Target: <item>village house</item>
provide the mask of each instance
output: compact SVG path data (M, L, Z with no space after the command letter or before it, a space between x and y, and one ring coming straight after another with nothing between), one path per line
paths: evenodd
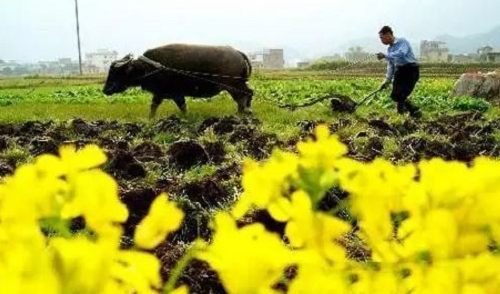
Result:
M432 41L422 40L420 46L420 60L423 62L446 62L450 61L450 57L449 50L446 46L446 42L436 41Z
M107 73L112 62L118 59L118 53L115 51L111 51L107 49L100 49L95 52L86 53L86 58L84 66L84 71L87 73L96 74Z
M284 49L265 49L262 51L247 53L253 67L257 69L283 69L285 65L284 54Z

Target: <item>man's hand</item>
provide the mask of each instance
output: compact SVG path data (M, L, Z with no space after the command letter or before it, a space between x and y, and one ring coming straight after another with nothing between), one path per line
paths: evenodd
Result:
M386 55L384 53L380 52L375 55L377 55L377 59L380 60L384 59L385 57L386 59Z
M384 90L388 88L391 84L391 82L386 82L388 81L384 82L380 87L380 90Z

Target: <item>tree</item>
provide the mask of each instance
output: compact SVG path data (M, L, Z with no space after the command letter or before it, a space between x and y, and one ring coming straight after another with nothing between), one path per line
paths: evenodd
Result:
M11 76L13 74L13 70L9 67L6 67L2 69L1 74L5 76Z
M369 57L370 53L366 52L361 46L356 46L348 48L348 50L345 54L346 59L351 60L357 60L357 61L365 59Z

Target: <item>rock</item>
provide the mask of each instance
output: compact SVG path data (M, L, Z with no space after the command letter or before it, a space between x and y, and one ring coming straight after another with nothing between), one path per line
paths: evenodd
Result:
M478 73L466 73L461 76L454 85L453 94L454 97L469 96L483 98L493 103L493 104L500 105L500 72L490 72L486 74L480 72Z
M482 85L479 89L477 95L479 97L484 97L490 101L495 102L493 103L498 104L499 101L500 103L500 73L495 75L493 74L486 75Z

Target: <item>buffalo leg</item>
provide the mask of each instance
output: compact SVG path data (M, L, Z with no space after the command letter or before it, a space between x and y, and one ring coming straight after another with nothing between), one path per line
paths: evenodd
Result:
M159 96L154 96L151 105L149 118L152 119L156 116L156 113L158 108L162 102L163 100L163 98Z
M186 102L185 103L185 98L184 96L180 96L173 99L176 104L181 111L181 112L186 113L187 109Z
M243 88L246 93L247 91L247 105L246 105L248 109L251 108L251 103L254 95L254 91L247 86L246 83L245 83Z

